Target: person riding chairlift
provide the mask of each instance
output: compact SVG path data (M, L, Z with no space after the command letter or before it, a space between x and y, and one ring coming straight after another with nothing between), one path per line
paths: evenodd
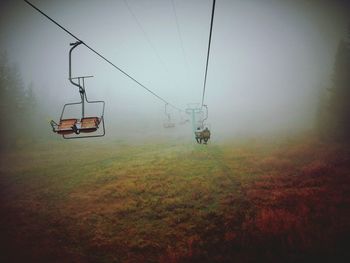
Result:
M197 143L201 144L202 142L203 140L205 145L206 143L207 145L207 143L210 138L210 131L207 126L205 129L202 130L199 126L195 132L195 138L197 142Z
M201 141L202 139L204 140L204 144L208 144L207 143L210 138L210 131L207 126L201 133Z
M201 144L202 142L201 130L199 126L195 132L195 138L197 142L197 143Z

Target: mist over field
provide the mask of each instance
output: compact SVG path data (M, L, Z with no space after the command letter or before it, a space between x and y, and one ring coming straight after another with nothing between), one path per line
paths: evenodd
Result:
M87 100L106 101L105 114L101 115L101 104L85 104L85 114L81 114L81 104L70 105L60 119L63 104L80 101L84 89L70 83L69 75L68 52L76 40L25 1L15 0L1 0L0 8L0 262L152 263L239 263L349 262L350 210L350 1L298 0L137 0L72 1L31 0L31 3L85 43L76 46L72 54L72 77L95 76L85 79ZM72 140L63 139L103 134L105 125L106 137ZM93 52L99 53L121 70L121 72ZM209 42L210 52L207 71L206 66ZM191 109L198 112L192 116L187 114Z
M330 87L336 49L341 38L345 37L348 17L348 5L343 1L223 1L217 2L214 23L205 102L209 108L209 122L215 138L262 133L291 132L310 129L313 125L317 105L321 92ZM150 89L181 109L185 109L188 103L201 103L211 9L211 1L174 1L175 13L171 1L129 1L33 1L33 3L77 36ZM79 101L79 92L68 82L68 59L69 43L76 41L22 1L1 1L1 51L6 52L10 62L18 65L25 86L32 82L39 109L44 114L40 118L43 123L51 119L58 120L63 103ZM138 136L168 134L184 134L192 132L190 125L179 127L170 132L163 130L164 104L83 46L73 52L73 76L94 75L86 81L88 98L106 101L107 137L123 137L134 133ZM179 120L178 110L171 110L172 119ZM46 134L50 132L50 128L39 131Z

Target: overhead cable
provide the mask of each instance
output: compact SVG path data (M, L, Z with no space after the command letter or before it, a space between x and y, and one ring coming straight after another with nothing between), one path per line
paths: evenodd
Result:
M188 70L190 69L189 64L184 47L182 36L180 29L175 5L174 0L171 0L171 2L175 18L176 26L177 26L177 30L180 41L182 53L184 59Z
M150 39L150 38L139 19L137 17L135 13L131 7L128 1L129 0L124 0L124 2L129 12L134 19L139 28L143 34L149 45L153 51L159 61L161 65L163 70L167 73L168 76L171 76L170 72L167 65L161 57L155 46ZM173 84L177 89L178 87L178 86L177 82L173 80Z
M212 12L211 17L210 31L209 38L208 49L207 54L206 65L204 81L202 97L202 108L204 105L204 101L206 88L207 74L208 70L208 66L210 54L211 41L213 25L214 16L215 8L215 4L216 0L213 0Z

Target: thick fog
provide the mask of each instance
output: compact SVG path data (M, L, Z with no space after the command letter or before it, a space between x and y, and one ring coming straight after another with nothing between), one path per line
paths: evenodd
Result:
M239 135L306 130L312 127L320 92L331 85L331 77L336 50L340 39L345 36L349 14L349 5L344 1L217 0L215 14L206 91L204 103L209 107L209 122L214 138ZM31 2L118 66L154 92L179 108L185 109L189 103L201 103L212 4L212 0L164 0L62 1L32 0ZM68 82L68 59L69 43L75 40L24 2L19 0L7 1L1 0L0 48L2 52L6 52L10 61L17 64L26 85L32 82L40 109L45 112L43 122L53 119L58 120L63 103L79 101L78 89ZM91 75L95 77L86 80L87 98L106 101L105 118L108 136L173 134L191 135L191 125L178 125L172 130L163 128L164 115L164 103L155 97L82 45L73 52L73 76ZM175 122L179 121L179 111L169 108L169 113Z

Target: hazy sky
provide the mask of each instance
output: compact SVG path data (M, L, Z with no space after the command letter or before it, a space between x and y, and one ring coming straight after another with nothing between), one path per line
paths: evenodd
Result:
M337 44L345 34L349 16L348 1L217 0L205 103L209 105L210 121L213 130L236 133L275 129L287 129L308 122L314 113L319 90L329 86ZM64 1L32 0L34 4L149 88L180 108L185 108L188 103L201 102L212 2L208 0L174 0L175 14L171 0L126 0L136 19L130 12L124 0L106 1ZM68 83L68 59L69 43L75 40L22 1L16 0L7 1L1 0L0 48L7 53L10 60L18 65L25 83L33 82L40 104L50 107L47 118L57 118L63 102L78 100L78 91ZM106 121L115 126L132 127L140 123L159 123L160 128L165 105L81 45L74 54L74 74L95 75L87 83L88 96L93 99L106 99ZM183 44L183 51L176 23L176 16Z

